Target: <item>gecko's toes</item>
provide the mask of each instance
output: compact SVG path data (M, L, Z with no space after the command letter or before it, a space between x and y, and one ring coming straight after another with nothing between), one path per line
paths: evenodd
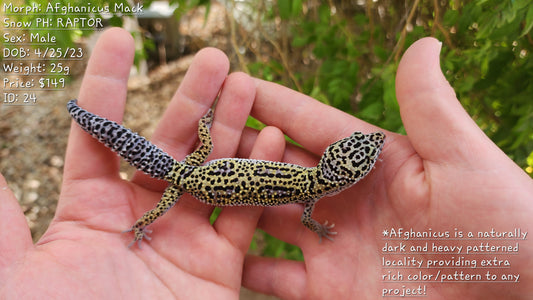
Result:
M322 237L324 237L333 242L334 240L331 236L331 235L335 235L338 233L330 230L336 225L334 224L332 224L328 225L328 221L324 222L326 223L320 225L319 231L317 233L319 236L319 243L323 242L322 241Z
M150 242L151 238L148 234L152 233L152 230L147 229L143 227L144 228L139 228L134 226L131 229L123 231L123 233L130 232L134 231L134 238L132 242L128 245L128 248L130 248L137 242L138 247L141 248L141 243L143 239L149 240Z

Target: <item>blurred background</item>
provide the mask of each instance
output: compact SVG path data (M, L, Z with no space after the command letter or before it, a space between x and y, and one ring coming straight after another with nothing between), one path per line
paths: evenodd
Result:
M431 35L443 42L441 65L443 72L456 91L458 99L480 127L502 150L532 177L533 171L533 69L532 48L533 6L529 0L412 0L406 1L384 0L275 0L267 1L245 0L207 1L203 0L153 1L82 1L15 0L2 2L21 5L58 3L60 7L74 7L95 9L89 13L66 13L14 14L1 10L0 17L12 21L34 21L38 18L48 18L57 24L57 20L78 17L102 18L104 27L120 26L130 31L136 41L135 65L132 69L129 85L128 102L124 120L125 125L149 137L188 67L194 54L201 48L210 46L222 49L230 58L232 71L242 71L266 80L277 82L388 130L404 133L395 94L395 73L402 54L417 39ZM78 60L53 59L69 70L46 76L65 83L54 90L37 90L34 105L8 106L4 102L0 108L0 168L24 209L35 240L45 231L54 213L61 183L64 153L70 121L65 109L66 100L76 97L90 51L102 30L88 24L69 24L69 30L24 28L14 29L3 24L3 30L13 35L50 34L57 38L51 45L32 43L33 49L82 49L84 55ZM299 250L259 231L249 251L263 255L303 259ZM142 6L142 13L112 10L117 5L122 8ZM262 124L250 117L248 125L260 129ZM124 164L123 177L127 178L133 171ZM2 76L25 76L11 73L3 67ZM4 39L3 48L18 47ZM110 7L109 11L98 11L104 7ZM2 65L8 63L4 55Z

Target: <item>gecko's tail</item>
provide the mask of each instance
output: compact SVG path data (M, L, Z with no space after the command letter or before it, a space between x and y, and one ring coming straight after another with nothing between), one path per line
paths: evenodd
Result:
M68 112L74 120L78 123L80 127L118 154L133 166L153 177L161 179L165 179L166 175L170 172L175 161L172 157L147 140L143 137L119 124L89 112L85 110L77 105L77 100L69 100L67 106Z

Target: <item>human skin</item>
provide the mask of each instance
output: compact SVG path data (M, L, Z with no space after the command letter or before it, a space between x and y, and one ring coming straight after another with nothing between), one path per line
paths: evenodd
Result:
M138 172L130 182L119 178L119 158L75 125L71 128L64 169L64 180L55 218L42 238L34 246L22 211L2 177L0 181L0 293L3 298L162 298L203 299L215 296L220 299L238 298L241 285L286 299L371 299L380 297L383 288L390 286L381 280L382 230L399 227L438 231L510 230L515 227L531 229L533 181L488 139L463 109L440 71L438 56L440 45L435 39L422 39L413 45L402 58L397 75L397 96L407 136L388 132L380 162L368 176L352 188L318 203L313 217L335 223L338 234L333 242L318 243L318 237L299 222L303 208L298 205L267 208L253 207L225 207L213 225L208 220L213 208L185 195L177 205L151 226L153 239L138 248L127 248L132 236L121 232L158 201L166 184ZM226 56L216 49L204 49L198 53L150 140L179 160L193 151L196 141L197 122L220 93L212 129L214 150L209 159L234 156L283 161L312 167L329 144L355 131L372 132L380 129L292 90L239 73L228 74L229 64ZM133 57L133 41L127 32L116 28L104 32L93 51L78 98L81 107L115 121L121 120L126 98L127 80ZM520 242L520 253L511 257L511 273L520 274L520 283L428 283L428 299L449 299L453 297L472 299L531 298L533 277L533 246L527 239ZM301 248L306 259L302 262L245 255L256 227ZM269 126L259 132L244 127L249 113ZM307 150L285 144L284 132ZM425 258L440 258L429 254ZM459 239L456 244L468 243Z
M431 37L417 42L406 51L398 68L396 89L402 120L408 135L404 136L388 132L381 159L372 173L355 187L333 199L323 199L317 207L318 218L334 220L339 234L334 243L320 246L297 225L298 208L265 208L258 226L271 234L302 249L306 262L248 256L245 262L243 285L259 291L290 299L350 298L373 299L381 296L383 289L427 285L427 299L527 299L533 297L532 245L529 239L520 241L519 254L474 256L462 255L467 259L477 258L479 268L481 259L510 259L511 269L476 269L477 273L508 274L520 275L520 283L471 283L467 284L422 282L391 284L384 284L381 276L391 270L393 275L399 269L382 269L382 258L395 259L414 255L390 256L382 254L384 230L397 229L420 231L450 232L452 239L456 231L463 231L465 238L468 232L489 231L493 228L498 231L512 231L515 227L527 232L531 225L533 181L488 138L462 108L453 90L441 73L439 62L440 43ZM373 131L377 128L311 100L300 94L268 82L259 81L252 114L267 124L275 126L315 154L328 138L334 139L356 128ZM460 255L431 255L427 254L416 258L431 259L449 259ZM488 239L480 242L490 242L494 245L515 245L517 241L502 241ZM473 244L465 239L440 244L462 246ZM421 269L424 274L435 274L438 270L454 273L455 269ZM300 155L288 155L288 148L284 159L290 161L302 160ZM407 274L416 274L420 270L401 269L405 282ZM420 242L402 241L408 245L420 245ZM308 130L314 124L320 124L320 129ZM473 269L457 268L468 273ZM389 244L400 245L398 240Z

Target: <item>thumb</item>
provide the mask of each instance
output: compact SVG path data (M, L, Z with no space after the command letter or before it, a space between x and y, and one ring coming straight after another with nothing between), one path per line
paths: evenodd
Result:
M423 38L412 45L405 53L399 65L396 80L396 91L403 123L410 141L417 152L423 159L439 163L440 162L463 164L478 161L482 163L480 155L486 155L487 160L496 151L501 152L486 136L465 111L456 97L454 91L445 78L440 69L439 55L442 44L434 38Z
M31 235L22 210L13 194L9 189L3 176L0 173L0 282L5 282L6 276L12 276L9 272L13 270L9 267L25 256L27 251L33 246Z

